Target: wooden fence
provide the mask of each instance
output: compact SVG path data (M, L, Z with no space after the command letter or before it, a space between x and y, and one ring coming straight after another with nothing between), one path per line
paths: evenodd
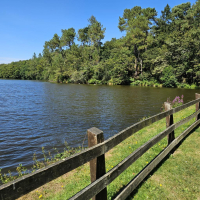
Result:
M165 137L168 136L168 146L149 163L123 190L115 199L126 199L130 194L145 178L181 140L187 136L191 130L198 126L200 122L200 94L195 94L196 100L194 100L181 106L172 109L170 103L165 103L165 109L166 111L153 116L137 123L127 128L105 141L103 138L103 132L96 128L92 128L88 130L88 134L89 148L81 152L64 159L32 173L19 178L4 185L0 186L0 200L10 200L15 199L33 190L58 177L90 161L91 175L91 179L92 183L69 199L77 199L84 200L92 198L97 200L99 199L103 200L107 199L107 191L106 187L117 177L140 157L149 149ZM136 132L149 125L164 118L166 117L166 129L145 143L108 172L105 171L105 153L107 152L120 143ZM173 114L182 110L196 103L196 112L189 116L174 124L173 121ZM196 121L179 135L176 139L174 136L174 130L189 121L196 116Z

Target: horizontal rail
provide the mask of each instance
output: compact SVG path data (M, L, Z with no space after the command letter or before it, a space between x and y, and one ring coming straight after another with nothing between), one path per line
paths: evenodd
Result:
M115 199L116 200L123 200L127 198L139 184L143 181L145 177L147 177L154 168L161 162L176 145L180 143L179 142L189 134L191 130L193 130L199 123L200 125L200 120L199 120L195 122L189 127L181 134L175 139L171 142L169 146L168 146L156 157L137 175Z
M176 113L189 107L192 105L196 104L196 103L200 102L199 100L200 100L200 99L196 99L197 100L194 100L182 105L172 109L174 114L175 113Z
M121 162L103 176L79 192L71 198L69 199L72 200L83 200L89 199L96 195L108 185L132 164L148 150L157 143L169 134L174 130L183 124L186 123L196 116L200 113L200 109L198 111L194 113L186 118L174 124L168 128L152 138L127 157Z
M17 198L29 192L62 175L74 169L107 152L120 143L138 131L148 126L157 121L161 120L167 116L184 109L196 103L200 102L200 99L197 99L176 108L160 113L149 118L139 122L125 129L107 140L102 143L95 146L87 149L77 154L71 156L41 169L10 182L1 186L0 187L0 197L3 199L10 199Z

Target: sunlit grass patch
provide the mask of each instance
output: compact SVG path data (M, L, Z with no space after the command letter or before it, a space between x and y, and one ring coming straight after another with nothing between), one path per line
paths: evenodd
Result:
M197 197L200 193L200 189L197 185L198 181L200 178L200 166L199 164L200 152L199 148L200 144L200 130L196 129L189 137L187 137L174 153L168 156L166 160L162 162L156 170L146 179L140 185L130 196L128 199L193 199L197 199ZM43 199L68 199L85 187L90 184L90 172L88 163L63 176L41 187L45 188L40 190ZM106 154L106 170L107 172L112 169L125 158L131 154L143 144L162 131L166 129L166 121L163 119L137 132L118 145ZM129 167L108 186L108 199L113 199L143 168L150 163L152 159L156 157L167 145L167 136L150 149L134 163ZM195 109L193 106L174 114L174 121L175 123L194 113ZM175 137L179 135L195 121L195 118L175 130ZM39 195L34 191L29 194L20 199L38 199ZM30 195L35 192L37 195ZM58 186L58 192L55 191Z

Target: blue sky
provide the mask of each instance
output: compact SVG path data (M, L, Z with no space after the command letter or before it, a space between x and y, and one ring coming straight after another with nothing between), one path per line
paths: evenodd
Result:
M104 42L114 37L119 38L126 34L125 33L121 33L118 28L118 22L119 16L122 16L125 8L130 9L135 6L140 6L143 8L150 7L156 9L159 15L168 2L171 8L179 4L189 2L186 0L146 0L125 0L121 1L117 0L103 0L99 1L93 0L51 0L37 0L33 1L23 0L2 0L0 3L0 63L9 63L13 61L23 60L31 58L34 52L37 54L42 53L44 42L50 40L56 32L61 37L61 29L75 28L76 32L80 29L88 25L88 20L93 14L100 23L106 28L105 37L103 41ZM190 0L191 4L195 4L195 0Z

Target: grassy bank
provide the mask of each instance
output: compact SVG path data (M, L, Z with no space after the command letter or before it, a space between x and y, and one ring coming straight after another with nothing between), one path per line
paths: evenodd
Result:
M129 85L138 86L142 86L157 87L165 87L164 85L158 82L154 81L149 81L145 80L141 81L142 80L137 80L133 82ZM177 85L171 86L167 86L170 88L176 88L191 89L199 89L200 87L194 84L190 84L192 85L185 83L177 83Z
M200 188L198 184L200 177L199 164L200 152L198 148L200 139L200 130L196 129L180 146L177 150L166 159L137 189L128 199L175 199L173 198L182 199L197 199L200 195ZM20 200L31 199L67 199L69 198L85 187L90 184L90 175L89 166L88 163L60 177L20 198ZM164 119L146 128L143 129L121 143L106 154L106 172L111 169L135 150L151 138L160 132L165 129L165 119ZM125 185L127 185L129 181L133 179L138 172L144 167L161 151L167 146L167 139L165 138L149 150L139 159L134 163L117 178L108 186L108 199L114 199L118 192L123 189ZM174 116L175 123L194 112L194 104L193 106L177 113ZM175 133L176 137L185 129L194 122L195 118L188 123L176 129Z
M44 147L42 147L42 152L43 156L44 157L39 160L38 161L36 153L33 154L33 164L31 168L29 169L25 168L27 167L21 164L16 168L16 172L13 172L9 171L6 173L2 173L2 169L0 167L0 185L1 185L14 180L27 174L29 174L39 169L44 168L44 167L61 160L72 155L80 152L86 148L84 147L79 147L73 148L69 147L67 143L65 141L65 147L63 152L59 153L57 149L55 148L54 148L50 151L46 151Z

